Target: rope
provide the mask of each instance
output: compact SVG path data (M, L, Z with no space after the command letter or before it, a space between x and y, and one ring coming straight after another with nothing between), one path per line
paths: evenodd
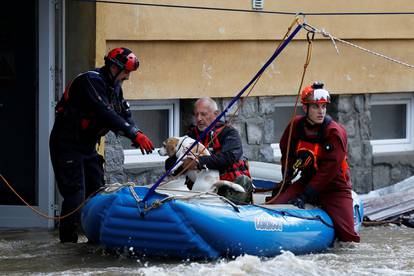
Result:
M339 51L337 46L335 42L336 41L340 42L352 47L356 48L360 50L376 56L387 60L396 63L410 68L414 68L414 65L389 57L385 55L363 47L353 43L347 41L336 37L331 34L322 28L318 29L310 25L305 22L304 25L307 30L311 29L313 32L318 33L325 37L329 38L332 42L336 50L337 54L339 54Z
M284 186L287 181L288 158L289 157L291 141L292 138L293 124L295 118L297 113L297 108L301 91L308 66L310 62L312 54L312 42L314 39L314 33L310 31L308 31L307 36L308 45L306 58L302 75L295 102L294 109L290 122L289 129L287 146L287 150L285 158L284 170L282 183L280 188L277 194L268 201L267 204L272 204L273 201L280 195L283 190Z
M245 100L247 99L258 82L263 74L262 72L255 81L250 87L250 88L248 92L244 98L240 98L240 102L230 116L230 117L229 121L226 121L225 124L227 126L231 125L231 122L235 119L237 112L241 109L242 109ZM212 138L207 145L203 145L206 147L201 150L200 154L196 156L193 154L196 160L200 158L201 154L209 147L211 146L211 145L221 132L222 130L223 132L224 127L217 130L219 131L214 132L214 134ZM301 15L297 15L297 17L293 20L291 24L288 28L280 43L279 44L276 49L278 49L286 39L290 33L295 24L297 24L298 20L296 19ZM184 167L182 171L181 171L176 175L172 177L167 181L160 183L159 187L167 184L171 181L176 179L189 169L190 164L188 164L188 165Z
M34 212L40 216L46 219L51 220L61 220L70 216L80 210L90 198L99 192L102 188L102 187L97 190L87 197L77 208L66 214L62 216L50 216L47 214L36 209L32 206L21 196L19 194L4 177L0 173L0 177L3 181L14 194L28 207Z
M74 1L90 3L118 4L126 5L139 6L146 6L166 8L190 9L201 10L211 10L216 11L235 12L255 13L266 14L289 15L295 15L295 12L273 11L255 10L251 10L231 8L210 7L204 6L199 6L179 5L151 3L133 2L114 1L106 0L72 0ZM414 12L312 12L306 13L302 12L302 14L308 15L327 16L353 16L357 15L361 16L384 15L410 15L414 14Z
M283 41L273 54L267 61L259 70L256 74L245 86L230 102L227 106L215 119L201 134L196 140L189 148L184 154L184 155L180 157L166 173L160 177L158 181L153 185L144 197L143 202L147 201L149 197L153 194L155 190L165 178L167 176L171 173L176 164L180 162L191 150L198 142L205 139L205 137L212 129L216 124L228 111L235 102L240 99L243 94L260 76L282 51L298 32L302 29L303 25L299 23L294 30L288 37L285 41Z

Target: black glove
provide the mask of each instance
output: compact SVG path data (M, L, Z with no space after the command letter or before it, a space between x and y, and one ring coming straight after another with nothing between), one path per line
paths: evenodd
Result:
M288 204L291 204L296 206L301 209L304 209L305 207L306 200L304 195L302 195L298 197L290 200L289 199Z
M305 203L315 203L316 199L318 194L316 190L315 190L311 187L307 186L304 193L301 195L288 201L289 204L292 204L296 206L301 209L304 209L305 207Z

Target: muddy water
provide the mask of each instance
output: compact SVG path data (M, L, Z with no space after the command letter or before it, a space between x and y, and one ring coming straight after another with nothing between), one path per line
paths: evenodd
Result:
M152 260L129 257L125 254L115 256L107 253L101 248L87 244L85 238L81 239L81 243L75 244L63 244L59 243L56 232L33 229L27 230L0 230L0 275L77 275L82 274L93 275L201 275L206 276L211 275L414 275L414 229L403 226L389 225L390 226L364 227L361 232L362 240L361 244L337 244L327 252L302 256L296 256L288 252L276 257L268 259L262 259L252 256L244 256L231 260L222 260L207 262L186 262L169 260Z

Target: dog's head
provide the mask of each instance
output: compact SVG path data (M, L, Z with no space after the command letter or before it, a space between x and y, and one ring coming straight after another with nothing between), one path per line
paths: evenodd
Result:
M181 137L171 137L167 139L163 142L163 147L157 152L162 156L168 156L170 157L175 155L178 159L179 158L188 150L188 148L196 141L188 136L183 136ZM201 156L210 155L210 153L201 143L197 143L199 144L192 148L191 153L196 156L203 155Z
M171 138L167 138L163 143L163 147L161 147L158 151L159 155L171 157L175 155L178 149L179 143L180 143L180 139L176 137L169 137Z

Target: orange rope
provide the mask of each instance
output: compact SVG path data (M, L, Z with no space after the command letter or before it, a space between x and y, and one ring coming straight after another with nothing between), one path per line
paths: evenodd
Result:
M50 216L36 209L32 206L22 197L19 194L0 173L0 177L3 181L14 194L28 207L34 212L40 216L46 219L55 220L60 220L66 218L80 210L91 197L102 189L99 189L86 198L78 207L67 214L60 216ZM234 112L233 111L232 117L229 122L226 122L226 125L229 125L231 120L234 120L235 116L234 116L238 111L243 106L245 98L247 98L250 94L260 78L261 78L262 74L261 74L252 85L249 90L249 91L244 98L241 98L241 101ZM288 36L292 29L295 24L299 24L299 20L297 16L288 28L288 30L279 44L277 50L283 42ZM184 169L184 170L170 180L162 183L161 185L164 185L172 180L176 178L186 171L190 165L189 163ZM213 139L207 144L210 145L217 137L222 130L222 129L214 133ZM302 86L304 75L303 73L301 85ZM307 65L306 63L304 73L305 73ZM308 49L308 57L309 55L309 47ZM296 111L296 104L295 106L295 113ZM200 157L196 156L196 159ZM204 148L202 152L206 149ZM310 60L310 57L307 58Z
M312 45L313 35L310 39L308 32L308 44L306 60L304 66L304 68L301 79L294 107L294 110L290 121L288 137L287 148L285 159L283 178L281 185L277 194L268 201L267 204L270 204L279 196L283 189L285 184L286 184L287 170L288 164L288 157L290 152L291 140L292 133L293 127L293 123L296 116L298 103L304 80L306 74L307 68L310 62L312 53Z
M80 210L91 197L97 193L100 189L94 192L86 199L75 209L69 213L62 216L50 216L36 209L32 206L22 197L19 194L5 178L0 173L0 177L3 181L14 194L28 207L34 212L40 216L46 219L53 220L60 220L66 218Z
M248 92L245 97L241 98L240 99L240 103L231 115L230 114L231 117L229 121L225 122L225 125L231 125L231 121L235 119L237 112L243 107L245 99L250 95L253 89L256 85L260 79L263 74L262 74L258 76L258 77L251 86ZM295 24L299 24L299 20L297 16L292 22L288 29L283 38L280 42L276 49L278 49L289 35L292 29ZM168 180L160 184L160 186L165 185L171 181L177 178L187 171L191 164L188 164L188 165L184 167L182 171L175 176L172 177ZM223 129L222 127L220 130L214 133L213 137L207 146L210 146L213 142L216 139ZM198 156L195 156L196 161L206 149L205 147L200 153Z

